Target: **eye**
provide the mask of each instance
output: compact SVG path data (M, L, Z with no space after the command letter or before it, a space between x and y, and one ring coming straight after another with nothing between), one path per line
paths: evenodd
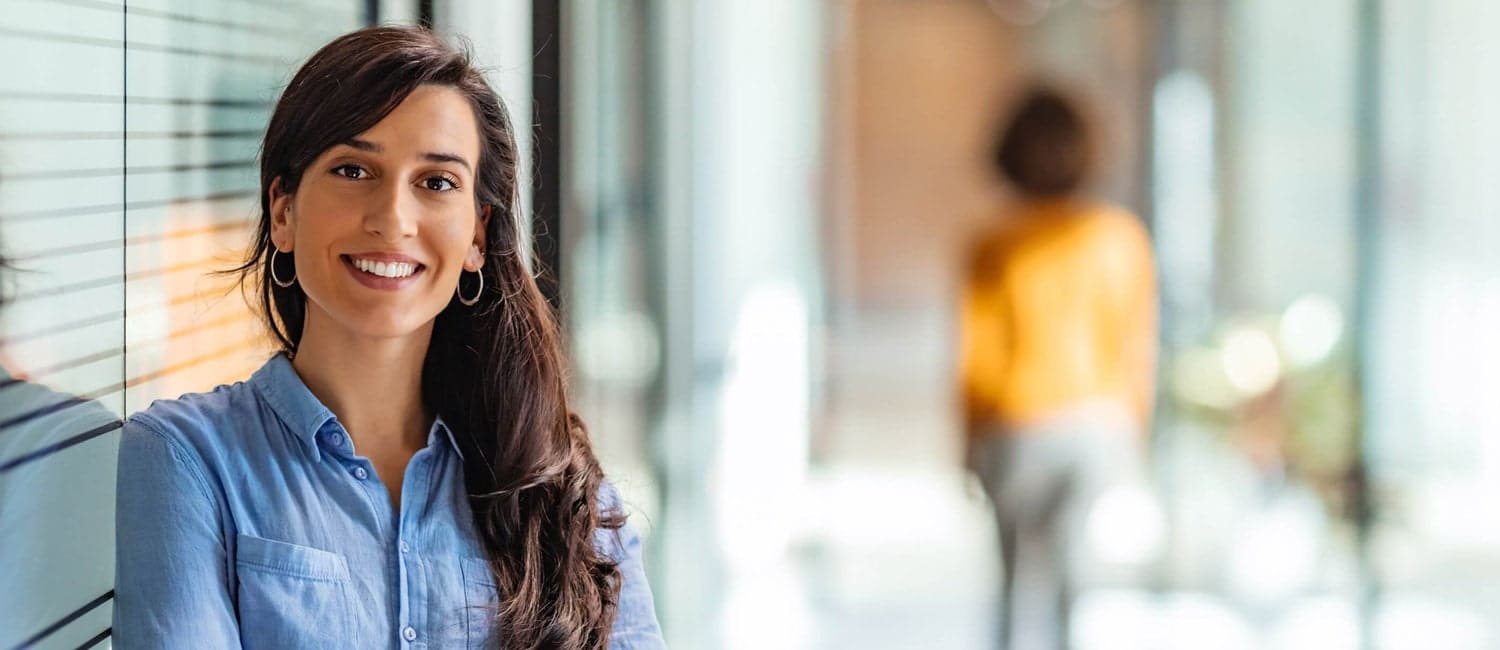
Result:
M362 168L351 164L344 164L336 167L329 171L334 174L348 179L359 180L368 177L369 173Z
M423 187L429 190L441 192L456 190L458 187L457 183L451 179L443 176L431 176L421 181Z

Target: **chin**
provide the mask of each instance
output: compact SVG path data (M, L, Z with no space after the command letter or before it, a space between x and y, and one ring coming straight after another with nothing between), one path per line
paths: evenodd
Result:
M307 321L320 320L330 329L329 335L340 331L343 335L370 339L399 338L430 330L435 319L446 303L434 305L431 295L427 300L397 299L367 300L344 296L325 302L314 300L309 296Z
M408 336L428 329L434 321L436 314L423 318L409 309L380 309L376 310L365 310L354 313L344 323L346 328L357 335L373 338L396 338Z

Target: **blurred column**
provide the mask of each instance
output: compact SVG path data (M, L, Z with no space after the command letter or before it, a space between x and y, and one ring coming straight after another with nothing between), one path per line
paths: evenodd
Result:
M1488 648L1500 644L1495 585L1500 574L1500 519L1487 515L1500 484L1500 413L1490 403L1500 382L1500 340L1492 334L1500 323L1500 284L1494 252L1500 243L1500 222L1494 218L1500 187L1494 182L1500 172L1500 81L1492 72L1500 46L1490 35L1500 23L1500 4L1481 2L1365 2L1367 39L1380 54L1366 93L1378 99L1378 113L1367 118L1380 140L1370 144L1368 195L1361 225L1367 229L1365 267L1363 342L1367 424L1364 438L1374 514L1370 549L1382 588L1370 629L1380 642L1397 646Z
M717 371L700 375L698 393L712 415L706 422L719 440L707 476L725 573L725 615L720 632L724 648L797 647L805 643L807 605L800 602L787 556L807 466L808 412L812 351L809 334L821 297L817 276L816 243L822 107L822 5L791 0L773 0L753 3L721 0L699 3L693 76L697 83L694 100L695 213L702 221L695 237L699 303L693 311L700 326L694 343L699 366Z
M806 428L807 323L810 301L811 241L817 108L816 59L808 53L814 17L792 2L742 3L705 3L700 25L701 56L695 61L700 88L695 104L696 207L701 220L697 235L696 274L704 298L696 310L701 326L697 343L700 359L718 368L719 431L723 441L715 462L721 531L739 539L725 541L736 562L781 546L785 532L780 525L789 509L784 493L800 476Z
M579 2L568 5L567 46L564 253L569 275L565 292L580 402L608 472L616 478L647 534L648 561L662 621L673 647L787 647L796 645L798 606L786 591L792 586L784 561L806 457L812 322L820 311L815 250L821 107L821 11L816 2Z

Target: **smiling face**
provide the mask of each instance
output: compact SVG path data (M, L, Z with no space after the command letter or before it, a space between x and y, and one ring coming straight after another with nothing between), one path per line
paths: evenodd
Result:
M468 98L450 87L419 86L385 118L366 131L321 153L305 170L294 194L283 193L278 182L271 185L271 239L279 252L294 254L297 281L307 296L307 327L333 326L353 335L382 338L429 332L434 318L452 301L461 271L476 271L482 266L488 210L478 211L474 192L480 149L477 121Z

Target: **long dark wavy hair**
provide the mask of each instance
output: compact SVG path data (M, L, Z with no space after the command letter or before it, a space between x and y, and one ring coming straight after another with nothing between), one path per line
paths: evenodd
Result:
M617 563L594 546L596 529L620 529L625 519L617 507L602 508L598 496L603 476L582 421L568 407L561 337L555 317L521 256L517 147L508 113L465 50L454 48L424 28L374 27L344 35L319 50L297 72L277 103L266 133L261 156L259 229L244 264L230 271L257 297L267 325L285 353L295 356L303 329L307 299L298 284L286 289L271 281L271 187L278 178L283 192L294 194L307 167L324 151L373 127L421 85L452 87L470 100L479 125L481 149L476 176L476 210L492 209L487 225L483 294L470 308L454 299L436 318L422 376L423 403L452 427L464 453L464 474L474 519L502 598L495 619L504 645L514 648L605 648L617 610L621 579Z

